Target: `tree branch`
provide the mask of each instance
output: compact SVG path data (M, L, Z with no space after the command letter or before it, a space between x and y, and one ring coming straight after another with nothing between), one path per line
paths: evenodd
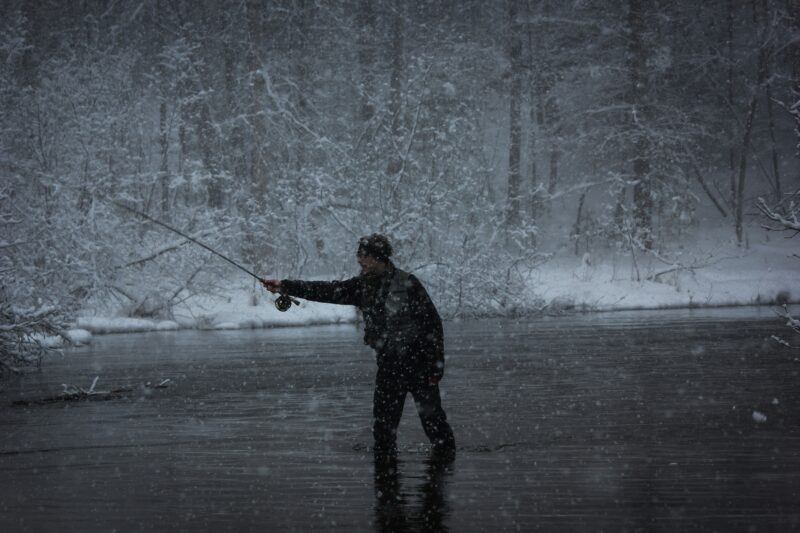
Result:
M756 205L760 212L768 219L778 224L778 227L762 226L766 229L772 231L794 231L796 235L800 230L800 220L798 220L798 211L800 211L800 207L793 202L790 203L787 215L784 216L768 206L763 198L759 196Z

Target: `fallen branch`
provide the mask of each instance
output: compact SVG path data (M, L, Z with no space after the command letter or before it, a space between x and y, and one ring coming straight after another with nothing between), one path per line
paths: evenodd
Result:
M119 388L106 391L96 391L89 393L81 389L72 391L66 391L58 395L34 400L19 400L12 402L11 406L20 406L43 405L66 402L83 401L104 401L121 398L127 393L132 392L133 389L125 388Z
M11 406L20 406L43 405L66 402L87 401L104 401L122 398L128 393L133 392L135 389L128 387L122 387L109 390L96 390L95 388L100 376L94 378L92 384L88 390L78 386L62 384L63 390L60 394L39 399L29 400L19 400L12 402ZM154 385L149 382L145 383L143 387L147 389L163 389L168 387L172 380L168 378Z
M792 329L796 333L800 334L800 319L795 318L789 313L788 306L785 302L782 306L785 313L776 313L781 317L787 320L786 326Z
M719 262L731 258L729 257L722 257L715 260L710 253L705 259L699 259L695 258L693 263L689 264L685 264L675 261L670 260L662 256L655 250L650 250L642 249L659 261L669 266L669 268L650 275L645 280L659 282L658 278L667 274L678 271L687 271L693 273L697 270L715 265Z
M788 342L777 336L772 334L771 339L772 339L778 343L786 347L790 348L792 347Z
M794 231L795 235L800 232L800 220L798 220L798 212L800 209L793 201L789 204L788 215L784 216L768 206L763 198L759 197L756 205L760 212L768 219L778 224L778 227L763 225L761 226L770 231Z

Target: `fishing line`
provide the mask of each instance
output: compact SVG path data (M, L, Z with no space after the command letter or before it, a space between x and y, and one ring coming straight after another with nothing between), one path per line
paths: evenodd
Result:
M144 213L117 201L109 200L112 204L179 235L191 242L201 247L219 257L257 280L261 282L261 278L250 270L202 242L171 226ZM284 312L288 310L292 304L299 305L298 301L282 293L275 301L275 306L279 311Z

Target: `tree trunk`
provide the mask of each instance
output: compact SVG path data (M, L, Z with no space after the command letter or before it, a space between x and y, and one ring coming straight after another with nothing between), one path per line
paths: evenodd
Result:
M250 0L246 3L248 31L248 50L246 55L247 77L249 84L247 112L250 124L249 154L247 168L247 172L251 189L257 197L263 197L268 189L268 178L266 170L267 166L263 155L267 149L266 129L262 112L266 95L266 84L261 70L263 66L258 53L264 43L264 26L262 20L263 10L258 0Z
M161 216L164 220L169 221L170 215L169 167L168 157L169 147L169 141L167 119L167 102L162 98L159 107L159 130L160 158L161 158L159 175L160 189L160 208Z
M747 164L755 116L760 92L766 78L766 60L767 48L765 40L766 30L766 21L761 21L757 8L754 13L757 27L761 22L765 25L760 33L759 48L756 81L747 111L741 147L735 198L735 215L734 219L737 244L741 247L744 243L743 219L744 201L744 194L746 178Z
M727 15L726 19L727 27L727 33L726 38L728 61L727 84L729 105L734 107L734 66L733 49L734 27L734 0L727 0ZM736 189L736 148L733 134L731 137L729 150L730 196L731 200L735 205Z
M521 112L522 56L521 34L517 11L516 0L508 0L510 30L509 35L510 43L511 84L510 88L509 119L510 138L509 145L508 182L506 222L513 228L519 225L521 221L520 212L520 200L521 178L520 170L521 150Z
M309 106L309 102L307 94L311 86L309 82L309 54L314 48L308 45L313 36L313 31L314 3L310 0L295 0L293 3L295 7L295 13L293 17L292 48L295 52L292 69L294 80L297 85L296 105L302 121L306 117Z
M211 107L210 94L206 94L202 94L197 103L198 109L196 113L196 126L201 159L207 174L206 194L207 192L206 203L209 208L218 209L222 207L224 202L224 193L220 179L219 148L218 137L214 127ZM206 93L205 85L212 78L209 74L209 67L212 63L211 56L217 52L204 45L202 61L197 67L199 74L195 90ZM196 14L203 27L213 27L208 5L204 2L196 2Z
M735 199L735 229L738 245L742 246L744 242L743 227L743 216L744 190L746 178L747 157L749 151L752 129L758 101L757 94L754 94L749 104L741 148L739 167Z
M551 147L549 159L548 194L552 196L555 192L559 179L559 164L561 156L561 150L559 144L559 133L558 128L554 126L558 120L559 107L554 97L551 101L551 112L547 114L551 121Z
M27 44L18 63L17 75L20 80L20 86L26 88L35 88L39 85L38 71L42 58L42 54L45 47L48 33L45 26L47 6L39 2L23 2L21 10L28 24ZM6 12L11 14L11 8Z
M768 123L771 148L772 169L775 191L775 198L776 204L780 202L782 198L781 176L780 174L778 148L775 132L775 124L772 99L771 83L767 83L765 89L765 96L766 108L768 116Z
M583 209L585 201L586 193L586 189L584 189L581 194L578 205L575 224L573 228L573 237L575 240L575 255L578 256L579 254L579 246L580 240L582 236L582 223ZM588 252L588 245L587 250Z
M762 0L762 10L764 17L764 21L765 33L769 32L764 47L764 99L767 109L767 121L769 130L770 150L772 157L772 179L775 190L775 201L776 205L780 203L782 195L781 190L781 178L780 167L778 163L778 143L775 137L775 115L772 108L772 74L775 63L775 41L772 33L769 28L771 18L769 10L769 6L766 0Z
M204 168L208 174L207 178L208 182L206 190L207 194L207 207L217 209L223 207L223 192L219 178L219 168L215 146L215 134L208 102L200 102L200 111L197 118L198 122L197 126L201 156Z
M795 130L796 150L795 155L800 159L800 42L796 38L794 42L791 46L789 54L792 72L792 89L790 106L790 112L794 119ZM788 8L793 24L795 35L800 34L800 0L788 0ZM796 173L795 179L800 179L800 173ZM800 168L799 164L795 168Z
M402 14L396 10L392 18L390 47L391 63L390 92L390 97L389 108L391 124L391 130L395 139L399 138L402 125L401 108L402 110L402 81L404 70L404 23Z
M649 147L649 143L642 133L636 143L635 150L637 155L633 162L633 173L635 181L633 189L634 213L637 229L637 233L643 246L647 249L651 249L653 244L652 226L653 206L649 161L645 154Z
M303 123L309 118L310 103L309 96L314 85L309 64L310 55L314 49L312 43L315 12L315 4L310 0L296 0L293 30L293 49L296 53L292 69L295 83L297 87L296 103L297 117ZM307 205L313 193L307 176L309 161L312 155L308 148L311 138L307 131L299 130L296 135L294 150L296 197L299 205ZM315 218L316 213L312 211L305 216L301 214L297 223L298 233L296 241L299 245L304 239L313 237L318 258L324 254L324 241L319 238L319 232ZM296 273L300 276L303 266L302 262ZM298 258L306 252L301 249L297 253Z
M222 45L223 51L225 98L225 108L230 117L240 116L243 110L241 103L238 79L237 75L238 71L237 66L239 48L229 38ZM226 169L234 179L240 180L246 177L247 167L244 146L245 142L244 123L239 119L232 122L227 142Z
M391 140L393 144L386 174L390 178L395 177L400 178L403 164L401 147L403 126L402 105L403 78L405 69L404 52L404 34L405 30L401 3L395 6L391 24L390 52L391 66L389 104L389 111L391 127ZM399 184L387 179L388 186L384 187L381 195L390 193L389 204L394 210L399 210L401 206L400 189Z
M375 14L372 0L361 0L357 17L359 31L357 40L359 65L361 77L359 91L360 102L358 115L361 122L367 122L374 116L375 110L372 100L374 89L374 77L373 72L374 60L373 37L375 29Z
M179 118L178 135L178 142L179 152L177 166L177 172L182 177L184 201L185 205L189 205L191 200L192 190L189 174L185 163L188 151L187 126L189 122L188 107L184 101L185 95L181 89L179 90L181 101L178 113Z
M772 79L772 73L776 71L775 52L775 44L774 37L770 31L769 37L765 45L765 102L768 121L773 181L776 205L782 198L780 169L779 164L779 150L775 132L775 123L773 106ZM769 27L769 22L772 18L769 11L769 7L766 0L762 0L762 9L765 19L765 27Z
M528 151L529 167L528 171L529 181L528 185L530 192L528 203L528 208L530 219L535 224L538 214L539 195L538 191L539 181L537 169L537 109L538 93L541 85L536 64L536 52L534 44L534 40L532 19L531 0L526 1L528 51L529 61L528 65L529 79Z
M652 227L653 205L651 186L650 165L648 152L650 147L646 128L642 124L646 120L645 97L648 90L646 72L647 53L643 41L645 27L643 6L641 0L629 0L629 16L628 20L629 36L629 46L628 50L629 60L631 123L632 146L633 150L632 159L634 186L633 190L634 216L637 236L644 247L649 250L653 245Z

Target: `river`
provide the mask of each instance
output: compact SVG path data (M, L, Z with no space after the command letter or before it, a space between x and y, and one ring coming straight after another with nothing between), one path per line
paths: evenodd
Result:
M773 341L772 334L798 343L770 308L622 312L521 319L472 320L446 323L447 366L442 398L458 442L458 458L448 465L430 461L413 403L408 401L399 432L400 455L396 470L375 466L369 449L374 358L353 325L228 331L187 331L97 336L89 347L69 349L47 360L41 371L6 381L0 397L0 531L453 531L800 531L800 352ZM96 390L130 389L103 401L39 403L69 384L88 388L97 376Z

